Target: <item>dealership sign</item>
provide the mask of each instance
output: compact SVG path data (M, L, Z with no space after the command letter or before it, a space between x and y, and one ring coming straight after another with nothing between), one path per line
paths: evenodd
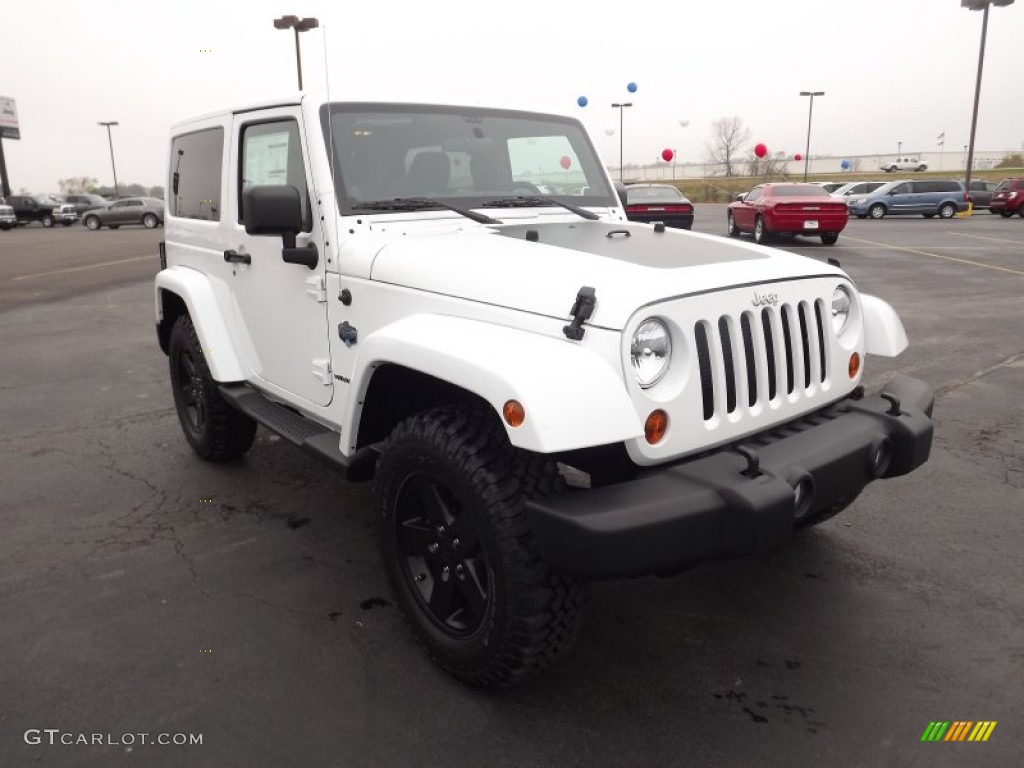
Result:
M17 115L15 100L11 98L0 96L0 138L16 139L20 139L20 133Z

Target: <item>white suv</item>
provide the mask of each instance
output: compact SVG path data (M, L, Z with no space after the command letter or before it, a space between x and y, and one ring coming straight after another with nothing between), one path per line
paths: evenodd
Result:
M222 111L176 124L170 135L166 232L155 288L157 334L168 359L173 396L186 440L207 461L235 460L250 448L259 422L354 479L376 478L374 507L381 558L412 629L435 662L462 679L482 686L511 683L536 672L569 646L578 632L586 580L676 571L705 560L762 551L841 511L873 480L908 473L927 460L932 436L932 392L926 384L900 375L872 397L861 386L865 355L897 356L907 344L899 318L884 301L861 293L839 266L728 239L627 221L615 188L580 121L570 117L472 107L378 103L331 103L306 95Z
M881 169L889 173L899 171L913 171L922 172L927 170L927 164L914 157L901 157L891 161L886 162L881 165Z

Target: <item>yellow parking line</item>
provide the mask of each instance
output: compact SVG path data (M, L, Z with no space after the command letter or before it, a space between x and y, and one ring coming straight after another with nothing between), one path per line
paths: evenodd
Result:
M892 250L906 252L970 265L1009 273L1024 276L1024 271L984 263L975 261L948 256L904 247L864 240L846 235L844 235L845 240L864 243L869 245L880 246Z
M950 232L949 234L977 239L992 241L992 242L1007 243L1019 245L1024 245L1024 241L1012 240L1000 238L996 238L974 235L956 232Z
M135 262L145 260L151 260L156 261L154 256L149 255L121 260L104 262L90 265L62 269L20 276L12 278L12 282L14 282L60 274L84 271L92 269Z

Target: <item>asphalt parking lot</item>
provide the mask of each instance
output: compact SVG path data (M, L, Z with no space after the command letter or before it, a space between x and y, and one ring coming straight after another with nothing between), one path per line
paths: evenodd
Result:
M936 388L936 435L931 460L917 473L870 487L851 510L766 556L702 566L680 576L595 584L584 632L575 650L545 676L509 692L485 693L464 687L431 666L409 637L391 601L371 534L369 486L348 485L263 430L245 461L224 467L203 464L181 438L153 326L151 281L160 231L21 230L0 233L0 488L0 650L0 766L63 765L227 766L638 765L1010 766L1024 753L1021 694L1024 678L1024 568L1024 221L979 214L967 219L852 221L833 248L799 238L776 244L814 258L837 258L861 289L893 303L904 321L912 346L897 360L867 358L869 389L899 371L925 379ZM25 744L24 731L49 728L74 733L202 733L202 746L54 746ZM998 720L988 743L921 744L921 733L932 720ZM697 206L696 230L725 234L725 206Z

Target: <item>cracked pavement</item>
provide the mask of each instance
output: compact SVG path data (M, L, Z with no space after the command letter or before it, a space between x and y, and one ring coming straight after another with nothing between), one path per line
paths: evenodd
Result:
M1015 764L1022 750L1020 690L1024 681L1024 492L1024 349L1023 278L842 240L832 249L790 242L780 245L818 258L837 257L860 287L895 304L907 328L912 347L898 360L867 359L870 387L897 370L926 379L939 391L932 461L910 477L873 485L849 511L771 554L735 562L710 564L673 578L594 584L588 620L576 649L543 677L511 692L483 693L467 689L433 668L404 629L379 566L372 535L370 487L346 484L300 451L262 430L246 460L230 465L207 465L192 455L180 433L152 323L151 285L138 281L19 306L0 310L0 766L47 765L245 766L493 765L756 765L919 766ZM914 221L850 222L853 235L927 251L946 242L945 227L1024 243L1024 222L976 218L950 223ZM23 743L26 728L56 728L77 733L202 732L205 743L194 747L40 747ZM993 719L1000 723L984 745L920 744L921 732L934 719ZM965 251L970 259L1024 268L1023 248L989 243ZM722 232L724 207L699 205L697 230Z

